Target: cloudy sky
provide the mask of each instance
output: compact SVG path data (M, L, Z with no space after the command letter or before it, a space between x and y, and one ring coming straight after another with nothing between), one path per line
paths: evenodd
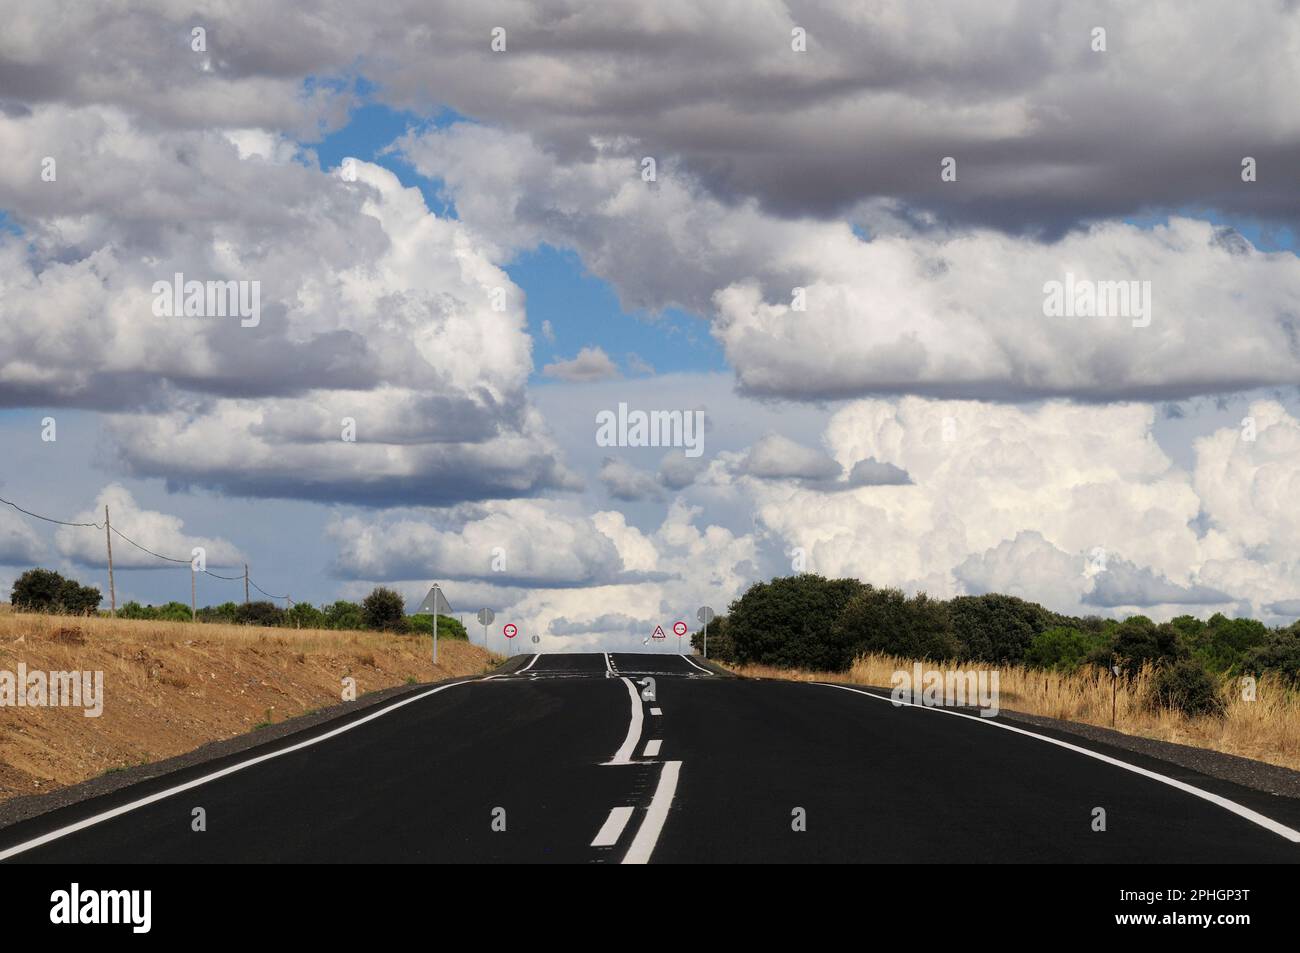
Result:
M196 7L171 0L0 0L0 497L57 520L112 524L144 547L178 559L203 546L214 573L250 573L265 592L320 603L389 584L416 601L436 578L467 619L480 605L515 623L546 650L629 646L707 603L722 610L752 582L801 569L947 596L1002 590L1075 614L1249 613L1275 624L1300 617L1300 110L1300 4L1037 2L416 2L298 4L236 0ZM37 564L107 588L102 529L46 524L0 505L0 586ZM598 416L620 408L703 414L698 444L639 448L599 439ZM117 600L188 600L188 571L116 542ZM156 286L175 277L257 293L257 314L170 313ZM242 598L242 584L201 576L200 602ZM1054 282L1071 306L1050 308Z

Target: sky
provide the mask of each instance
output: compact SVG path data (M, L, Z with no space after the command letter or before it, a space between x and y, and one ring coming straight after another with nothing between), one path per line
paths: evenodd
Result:
M189 600L186 565L197 547L217 575L249 575L266 595L321 604L391 585L415 605L437 580L457 612L496 611L487 642L500 650L507 621L545 652L632 648L706 604L721 612L755 582L804 570L944 597L1004 591L1080 616L1248 614L1275 625L1300 618L1300 112L1300 4L1261 1L1248 16L1221 2L1086 3L504 2L321 3L310 17L291 4L232 0L201 14L182 2L0 2L0 498L54 520L115 526L114 562L117 602ZM54 525L0 504L0 592L30 566L51 567L109 592L103 528ZM199 604L242 599L242 582L199 576ZM667 423L651 447L636 416Z

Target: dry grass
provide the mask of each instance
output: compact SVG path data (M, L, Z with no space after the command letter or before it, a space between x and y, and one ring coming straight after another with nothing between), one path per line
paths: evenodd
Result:
M88 718L75 709L0 707L0 800L20 794L38 793L125 766L168 758L208 742L238 735L268 721L277 722L340 702L344 676L355 678L357 695L408 683L486 672L503 659L465 642L440 640L438 666L431 665L429 638L360 632L66 617L0 612L0 670L15 671L20 662L30 671L103 671L105 707L99 718Z
M1224 718L1190 718L1169 709L1153 710L1145 703L1150 694L1151 674L1146 672L1131 682L1119 682L1116 698L1115 729L1132 735L1206 748L1300 770L1300 695L1271 675L1258 680L1255 702L1244 701L1237 681L1223 678L1220 689L1227 709ZM1111 727L1112 680L1097 670L1064 674L1014 666L999 666L1000 708L1105 727ZM753 665L730 665L731 670L745 676L814 681L846 682L889 688L894 671L912 669L914 661L883 655L859 656L848 673L808 672ZM953 668L975 669L978 663L923 663L924 667L943 670Z

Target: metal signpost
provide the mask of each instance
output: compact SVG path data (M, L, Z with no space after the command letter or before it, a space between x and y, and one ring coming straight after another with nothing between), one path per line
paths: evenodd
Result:
M708 659L707 644L708 625L715 617L714 610L708 606L701 606L697 611L697 619L704 625L703 634L703 658Z
M438 618L439 614L450 615L453 610L443 595L440 586L435 582L417 610L416 614L433 614L433 641L432 660L436 666L438 659Z
M480 609L477 614L477 619L482 626L484 631L484 648L487 649L487 627L493 622L495 615L493 610L485 607Z

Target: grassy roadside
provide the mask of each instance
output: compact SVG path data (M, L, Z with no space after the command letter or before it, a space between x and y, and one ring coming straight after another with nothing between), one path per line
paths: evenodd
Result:
M1153 709L1147 704L1152 676L1146 671L1130 682L1120 681L1117 686L1115 729L1131 735L1209 749L1300 770L1300 693L1288 690L1283 682L1269 675L1258 680L1255 701L1245 701L1236 679L1221 679L1220 692L1225 704L1225 716L1191 718L1170 709ZM1111 728L1112 680L1095 669L1066 674L1011 665L998 666L1001 708ZM717 663L740 676L849 683L889 688L894 671L911 669L915 661L884 655L868 655L857 658L848 672L816 672L775 668L770 666ZM924 669L979 669L978 663L927 663L922 663Z
M0 610L0 670L15 672L21 662L31 671L103 671L104 697L103 715L88 719L80 709L0 706L0 801L19 795L41 793L125 767L155 761L341 702L344 676L355 679L357 695L405 684L482 673L503 659L464 641L439 641L439 666L430 663L430 638L362 632L33 615Z

